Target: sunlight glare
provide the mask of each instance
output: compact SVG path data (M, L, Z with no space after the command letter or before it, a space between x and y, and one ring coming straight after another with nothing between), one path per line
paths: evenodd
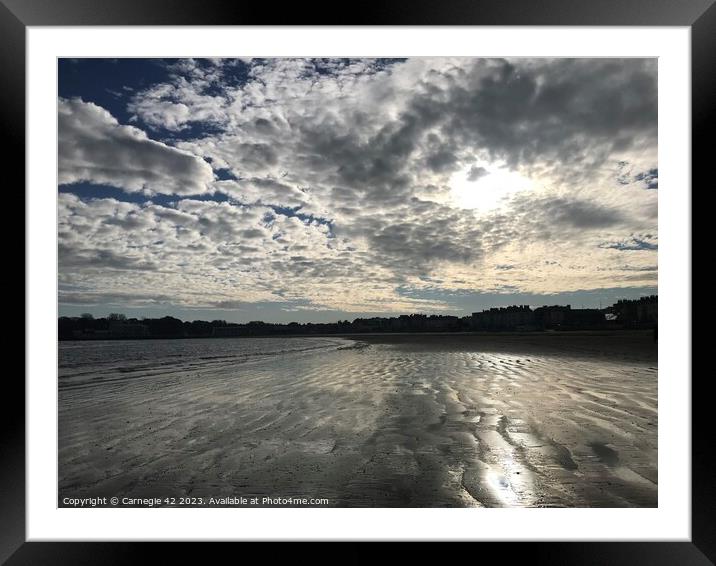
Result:
M453 202L461 208L485 211L499 208L510 197L515 194L532 188L534 184L532 180L506 168L490 166L486 166L484 175L475 180L469 180L470 170L462 170L453 174L450 179L451 197Z

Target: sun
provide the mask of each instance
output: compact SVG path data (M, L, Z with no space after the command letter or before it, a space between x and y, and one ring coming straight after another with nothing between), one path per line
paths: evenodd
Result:
M520 192L531 189L535 184L532 180L506 168L496 165L485 165L481 166L474 166L458 171L451 176L449 181L450 191L450 198L455 205L461 208L488 211L502 207L509 197Z

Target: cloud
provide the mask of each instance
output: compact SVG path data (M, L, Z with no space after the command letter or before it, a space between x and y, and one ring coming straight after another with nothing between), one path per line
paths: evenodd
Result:
M60 303L89 302L94 295L98 302L111 296L161 301L162 297L171 296L175 305L213 308L223 305L264 302L289 303L304 301L336 310L385 312L400 309L410 311L420 307L443 308L439 303L399 297L395 285L384 268L372 264L371 256L329 236L329 226L314 219L302 219L265 207L183 199L168 205L126 203L112 199L83 200L72 194L61 193L59 197ZM141 229L126 229L131 224L141 225Z
M141 293L157 287L183 305L238 305L261 302L358 312L408 312L447 309L447 301L421 301L398 290L547 293L652 284L656 249L658 189L658 184L656 60L648 59L521 59L419 58L402 61L277 59L231 60L181 60L170 65L170 80L128 93L127 107L137 127L121 126L102 108L77 100L61 102L61 179L104 182L132 192L223 195L223 202L184 197L174 202L136 204L61 195L61 276L84 292ZM475 182L475 191L497 190L496 206L467 208L456 197L454 183ZM528 178L529 189L514 191L493 179ZM162 140L152 142L141 128Z
M658 249L658 243L654 237L650 234L635 236L633 235L620 241L607 242L600 244L600 248L613 249L621 251L654 251Z
M647 189L658 189L658 168L654 168L647 171L639 173L634 176L634 181L642 182Z
M606 228L614 226L622 222L624 218L622 211L606 207L596 203L576 200L570 200L562 198L544 199L540 204L541 208L540 213L543 217L546 224L566 225L578 229L585 229ZM537 208L532 202L529 209L533 212Z
M129 192L159 193L183 195L198 194L208 191L213 178L211 166L202 159L188 152L149 139L144 132L134 127L121 125L104 109L94 104L77 99L60 99L58 104L59 152L59 184L86 182L115 186Z
M489 171L483 167L473 166L468 172L467 177L467 181L474 182L488 175L489 175Z
M448 109L444 130L464 143L479 146L487 150L491 157L504 160L512 167L532 165L541 160L556 160L561 168L576 163L588 168L598 166L613 152L627 149L638 143L642 137L654 137L657 125L656 59L549 59L545 60L481 60L465 71L465 78L446 89L443 103L438 107Z

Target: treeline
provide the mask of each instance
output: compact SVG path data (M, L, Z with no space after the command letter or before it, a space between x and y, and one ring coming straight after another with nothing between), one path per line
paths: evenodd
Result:
M256 321L243 324L228 322L224 320L202 321L185 321L169 316L158 318L129 318L119 313L114 313L105 318L95 318L90 314L84 314L79 317L59 317L58 322L58 335L60 340L105 339L184 338L290 335L345 334L395 332L457 332L480 331L522 331L645 328L656 326L658 300L655 295L634 300L623 300L603 309L573 309L569 306L548 306L532 309L526 305L490 309L464 317L416 314L387 317L357 318L352 321L344 320L333 323L293 323L281 324Z
M148 318L128 318L122 314L114 313L105 318L95 318L88 314L77 317L60 317L58 321L59 340L86 339L148 338L194 338L217 337L327 334L400 331L405 332L436 331L470 331L470 317L459 318L454 316L424 315L416 314L390 318L358 318L352 321L345 320L334 323L302 323L294 322L283 324L254 321L245 324L231 323L222 320L204 321L200 320L185 321L169 316L154 319Z

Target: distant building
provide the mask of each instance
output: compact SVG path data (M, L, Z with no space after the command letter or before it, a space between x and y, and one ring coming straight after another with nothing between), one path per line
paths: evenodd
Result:
M652 301L646 301L638 303L636 313L638 321L644 323L656 323L658 319L658 302L656 299Z
M557 305L553 306L545 306L535 309L535 320L538 327L546 329L558 329L564 327L568 320L571 309L571 305L562 306Z
M528 305L522 305L520 306L514 306L495 308L472 314L472 318L471 325L474 330L532 330L535 326L535 315Z
M470 325L473 330L482 331L528 331L544 329L555 329L602 328L605 323L605 315L602 309L572 309L570 305L543 306L533 310L527 305L516 306L493 308L472 314Z
M616 315L618 322L627 327L635 327L652 326L658 323L658 296L652 295L633 300L618 300L609 310Z
M566 325L567 327L587 329L604 327L606 320L604 311L600 309L570 309L567 318Z
M426 323L426 330L436 332L443 331L454 331L459 330L460 320L458 316L438 316L434 315L427 318Z

